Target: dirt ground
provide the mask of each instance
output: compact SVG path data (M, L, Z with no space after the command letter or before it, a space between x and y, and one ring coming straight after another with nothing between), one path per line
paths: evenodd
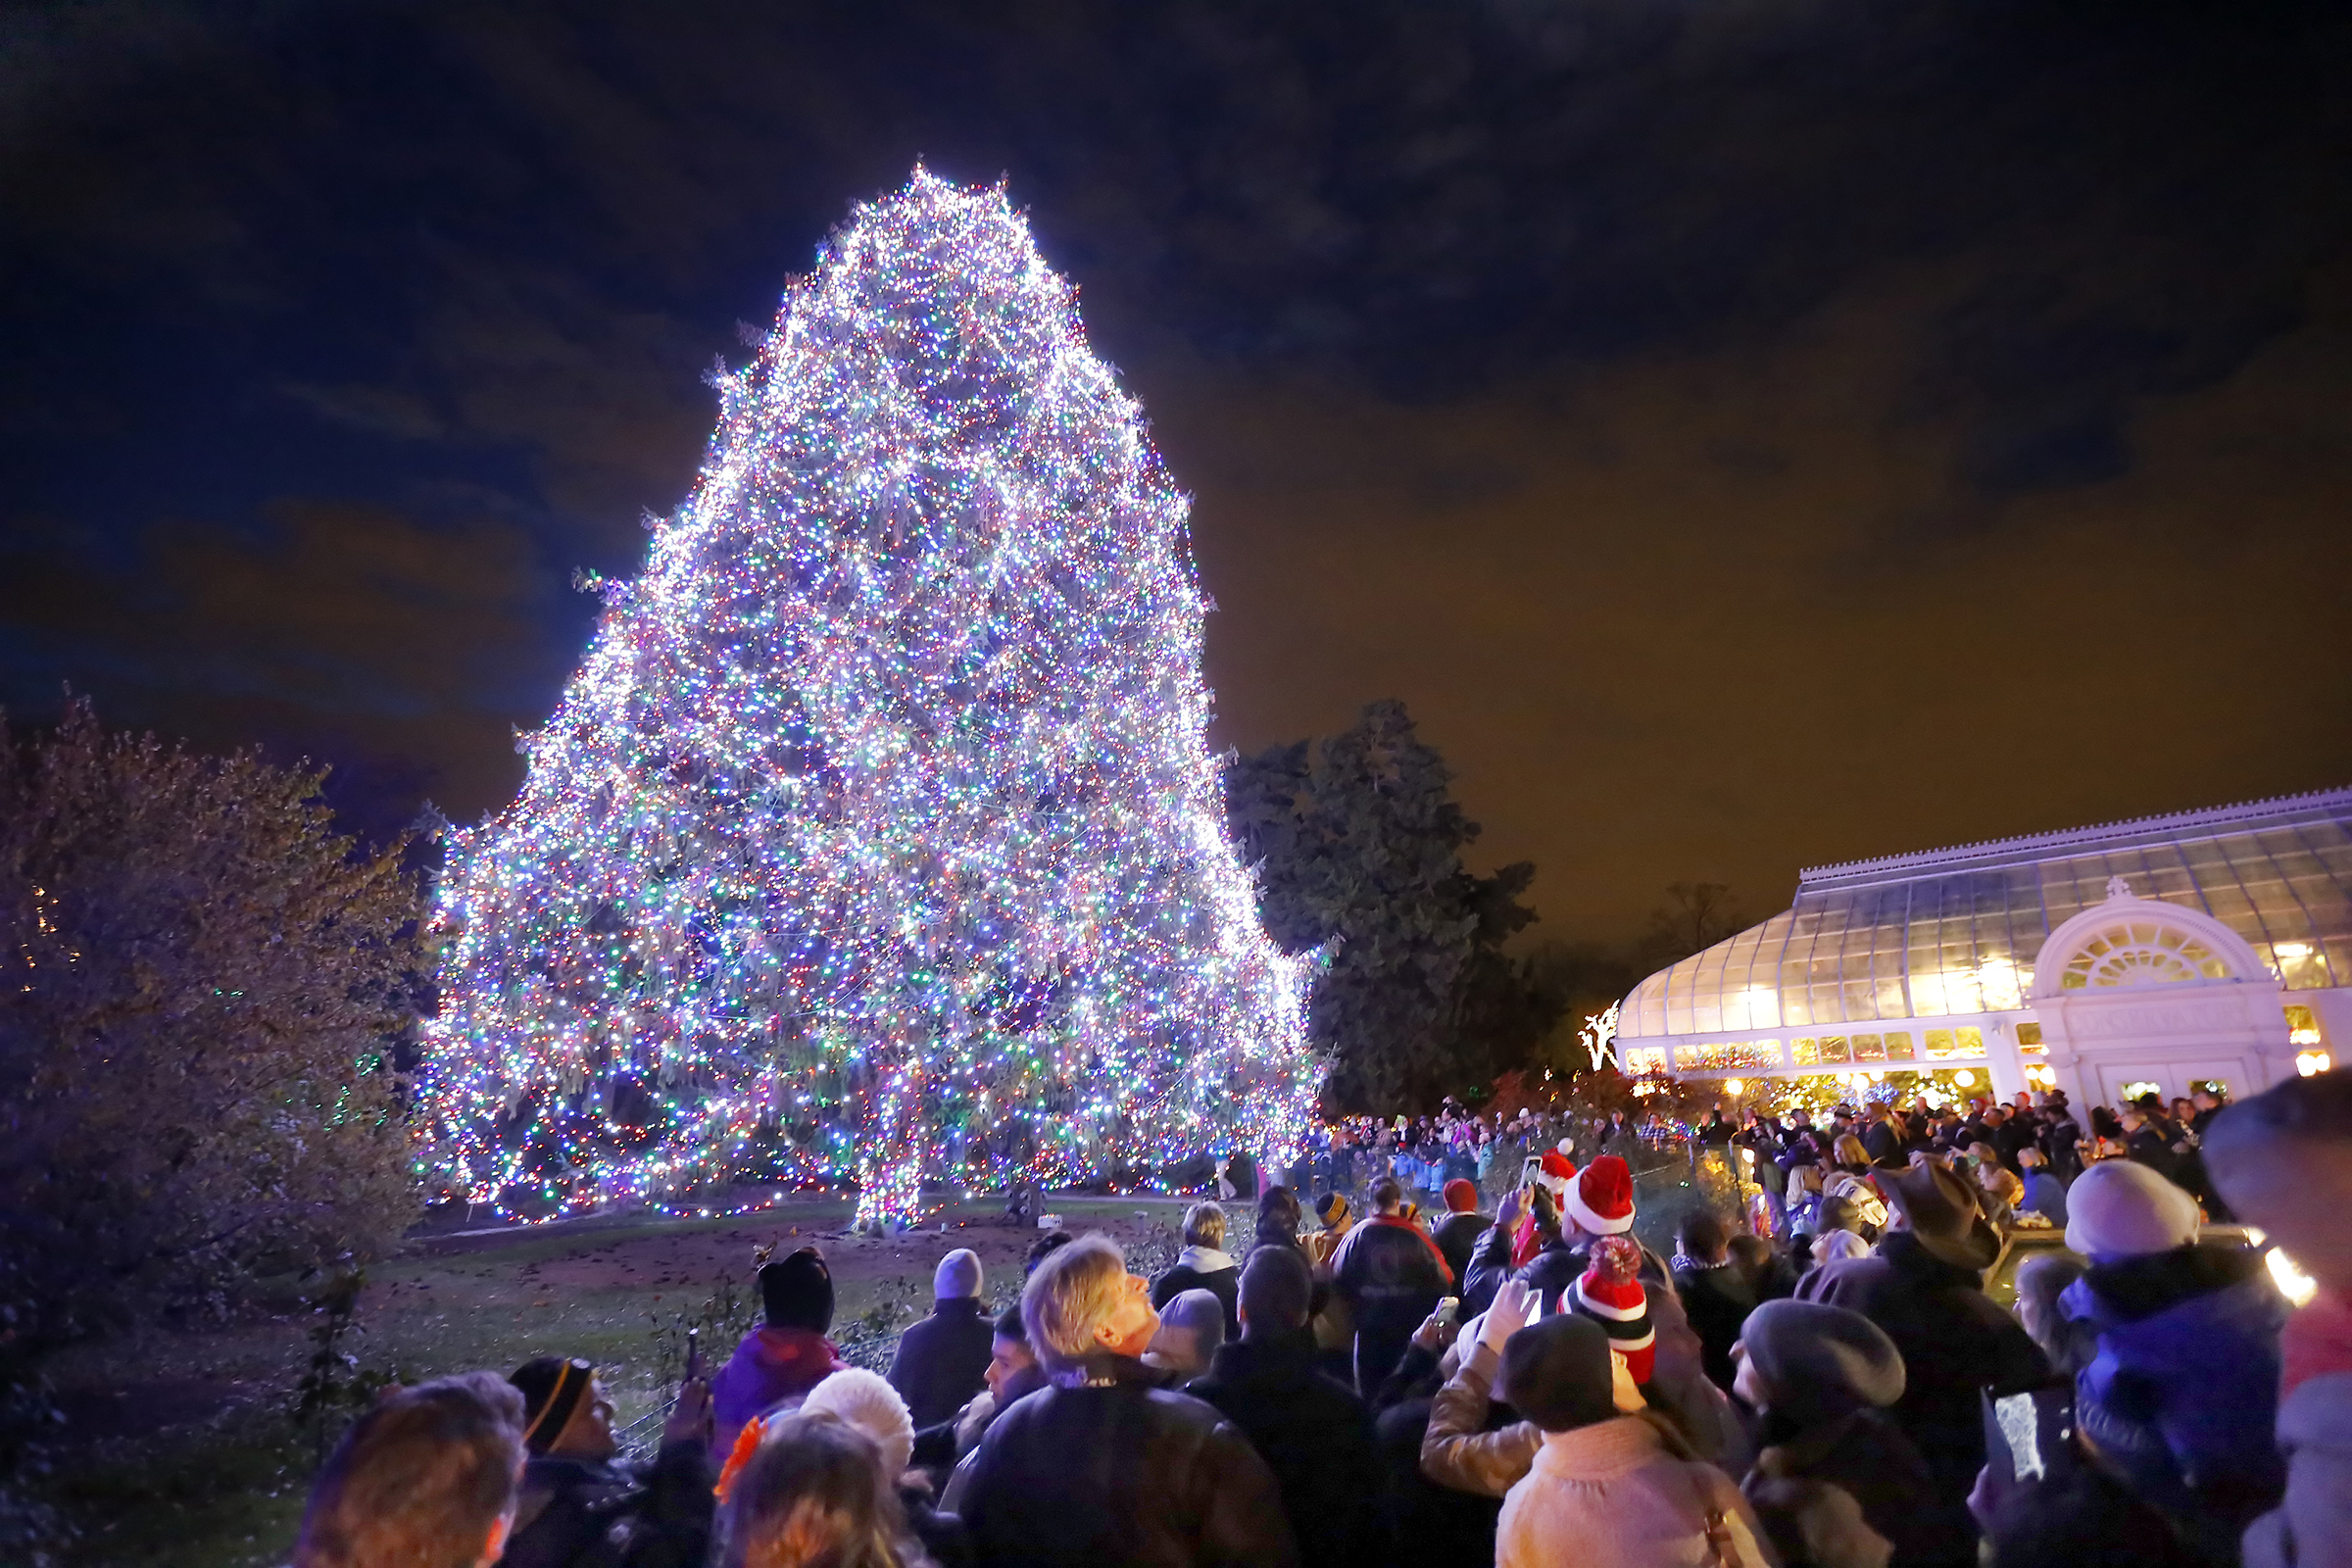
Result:
M982 1257L992 1306L1013 1300L1036 1226L1012 1227L994 1199L955 1205L922 1230L882 1238L850 1235L851 1203L844 1200L789 1200L753 1213L706 1218L600 1217L536 1226L437 1229L370 1267L345 1348L363 1369L410 1382L479 1366L506 1371L536 1354L582 1355L598 1361L624 1422L652 1414L669 1392L656 1331L712 1313L731 1286L742 1321L757 1321L753 1249L774 1241L780 1252L808 1243L823 1250L836 1283L835 1338L852 1360L883 1365L900 1328L929 1309L931 1272L946 1250L967 1246ZM63 1413L48 1494L82 1535L66 1561L121 1568L263 1568L286 1560L315 1459L316 1434L298 1433L286 1413L314 1348L304 1281L272 1281L223 1322L180 1330L153 1324L66 1357L54 1370ZM1102 1230L1121 1243L1142 1271L1172 1262L1184 1199L1058 1197L1045 1205L1074 1231ZM731 1330L707 1338L703 1350L713 1367L732 1350Z

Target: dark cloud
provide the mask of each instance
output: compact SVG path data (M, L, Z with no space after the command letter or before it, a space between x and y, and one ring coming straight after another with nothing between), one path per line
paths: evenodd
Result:
M1759 892L1795 862L2313 783L2347 772L2342 633L2283 587L2330 537L2352 466L2340 421L2352 25L2336 6L1838 0L1117 7L937 4L80 6L15 17L0 44L0 461L13 481L0 500L0 698L38 711L67 677L129 716L217 740L251 734L360 758L472 812L512 786L506 724L543 717L589 626L590 606L546 585L571 564L630 570L641 514L684 495L711 418L701 377L853 200L897 183L916 157L964 179L1008 178L1194 489L1226 733L1249 745L1339 723L1365 698L1401 693L1455 759L1495 852L1537 857L1542 906L1578 928L1625 920L1671 878L1719 874ZM2112 695L2111 648L2159 626L2192 646L2153 698Z

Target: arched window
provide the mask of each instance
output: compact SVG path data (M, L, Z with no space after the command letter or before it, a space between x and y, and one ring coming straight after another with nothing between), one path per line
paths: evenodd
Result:
M2161 918L2119 919L2102 925L2073 953L2060 976L2060 989L2073 990L2230 980L2232 972L2226 960L2195 933Z

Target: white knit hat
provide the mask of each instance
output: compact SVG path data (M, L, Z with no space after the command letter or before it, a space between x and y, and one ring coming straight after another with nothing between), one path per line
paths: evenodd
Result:
M828 1375L809 1392L801 1407L803 1413L828 1411L865 1434L881 1447L887 1477L894 1482L910 1463L914 1436L908 1406L883 1376L862 1368L847 1368Z
M934 1295L936 1299L953 1299L982 1296L984 1280L983 1267L978 1255L969 1249L957 1249L946 1254L935 1270Z
M2096 1161L2078 1178L2066 1195L2069 1220L2065 1241L2069 1249L2094 1260L2168 1251L2196 1240L2200 1217L2196 1202L2188 1194L2147 1166L2126 1159Z

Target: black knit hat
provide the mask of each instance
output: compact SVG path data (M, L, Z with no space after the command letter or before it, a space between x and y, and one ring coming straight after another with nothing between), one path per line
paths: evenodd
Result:
M512 1374L508 1382L522 1394L525 1403L525 1444L532 1454L546 1454L590 1392L594 1374L593 1364L582 1359L545 1356L528 1361Z
M800 1329L822 1335L830 1328L835 1306L834 1291L828 1268L814 1247L805 1247L784 1258L764 1265L758 1275L767 1324L774 1327Z
M1901 1397L1907 1375L1901 1355L1884 1331L1857 1312L1823 1302L1779 1298L1756 1306L1740 1328L1740 1343L1767 1390L1772 1410L1806 1421L1831 1419L1860 1407L1888 1407Z
M1562 1313L1544 1318L1512 1334L1502 1348L1500 1393L1521 1415L1544 1432L1564 1432L1614 1418L1612 1354L1609 1340L1598 1324L1586 1317Z

